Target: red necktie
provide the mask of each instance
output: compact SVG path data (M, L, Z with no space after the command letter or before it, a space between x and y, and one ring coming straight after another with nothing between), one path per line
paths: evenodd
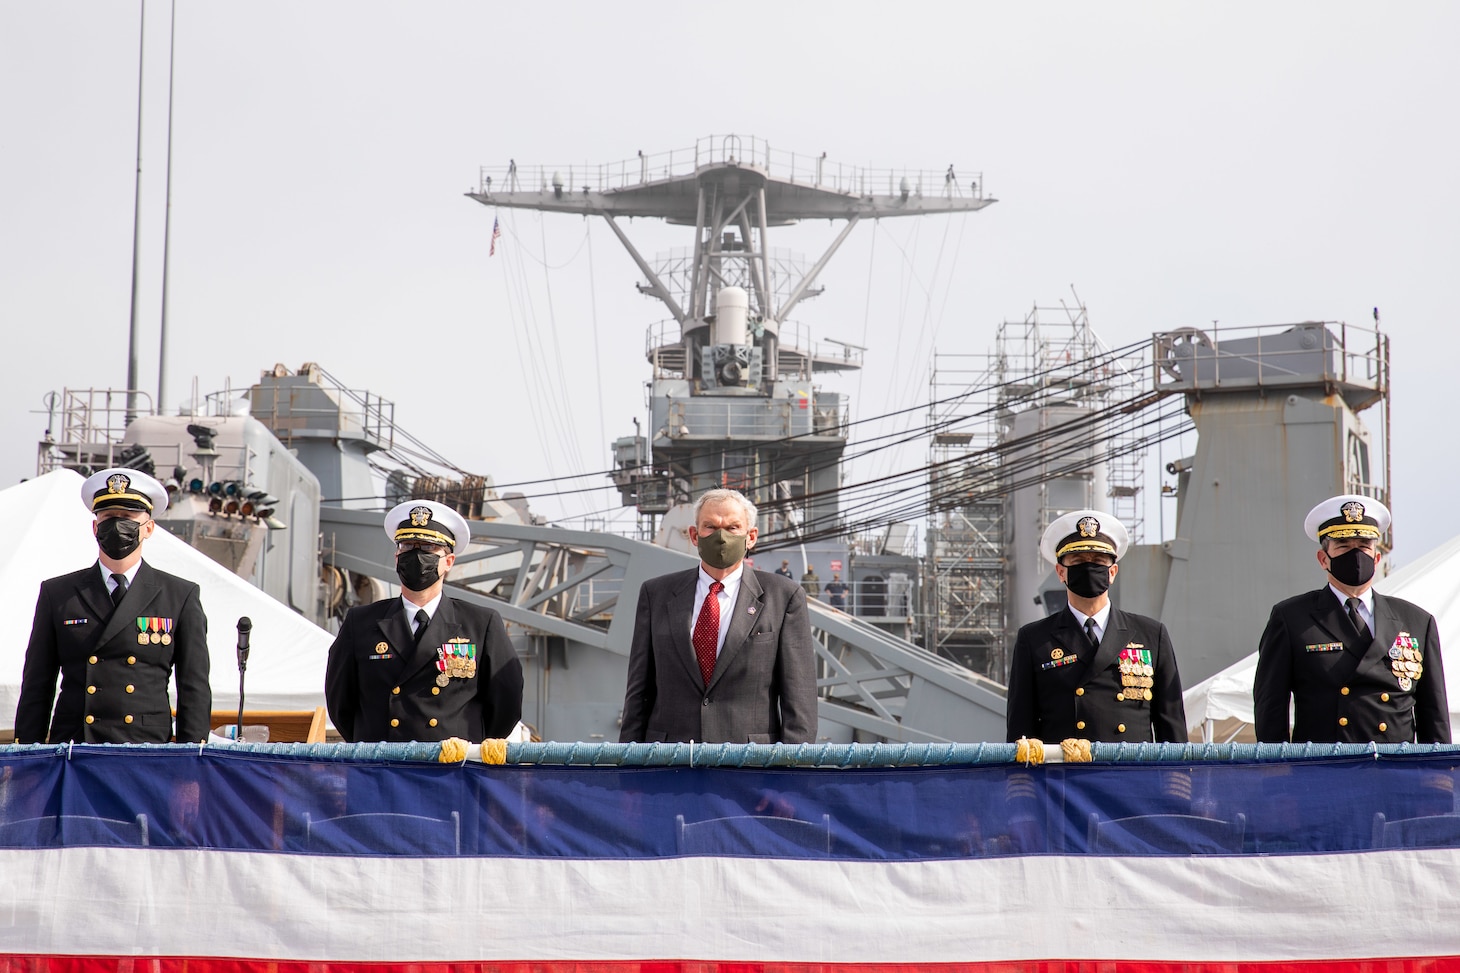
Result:
M718 593L725 587L720 581L712 581L709 591L695 623L692 639L698 663L705 686L708 687L715 667L719 632L719 612Z

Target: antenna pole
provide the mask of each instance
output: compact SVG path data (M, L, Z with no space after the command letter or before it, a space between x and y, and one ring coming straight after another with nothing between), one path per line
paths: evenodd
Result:
M137 131L137 157L134 196L134 232L132 262L131 305L129 331L125 421L129 425L137 416L136 408L138 381L138 267L140 243L140 202L142 159L143 101L143 57L145 49L145 0L141 0L139 23L139 53Z

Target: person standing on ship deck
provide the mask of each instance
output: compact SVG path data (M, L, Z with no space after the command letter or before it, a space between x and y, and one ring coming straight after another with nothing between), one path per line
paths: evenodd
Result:
M1373 498L1348 493L1315 505L1305 520L1305 533L1320 544L1315 557L1327 576L1326 586L1275 604L1260 641L1253 689L1256 737L1259 742L1289 742L1289 701L1294 705L1291 742L1345 743L1451 743L1449 711L1436 618L1411 602L1374 593L1372 585L1383 556L1380 540L1392 521L1388 508Z
M631 647L620 742L661 742L802 743L816 740L818 682L804 587L773 572L746 568L746 555L758 537L755 505L736 490L714 489L699 497L689 535L698 548L702 563L695 568L650 579L641 586Z
M200 742L208 737L212 703L207 628L198 584L153 568L142 559L142 546L156 531L155 516L168 508L168 492L152 477L133 469L115 468L95 473L82 484L81 500L96 517L92 527L99 548L98 561L89 568L42 582L26 655L15 721L15 742L151 743ZM175 725L167 685L174 676L177 688ZM60 695L55 695L57 674L61 679Z
M455 736L471 742L504 738L513 731L521 716L524 679L522 667L497 611L443 595L446 576L470 540L469 526L458 512L431 500L409 500L394 507L385 517L384 530L394 543L401 596L350 609L328 655L324 692L331 721L347 742L439 741Z
M1118 573L1118 561L1130 545L1127 528L1108 513L1082 509L1057 518L1043 533L1040 550L1069 592L1067 607L1046 618L1024 625L1019 631L1012 654L1006 718L1007 741L1014 742L1024 736L1052 742L1072 738L1103 742L1185 742L1188 738L1182 692L1175 654L1166 627L1157 620L1114 608L1107 591Z

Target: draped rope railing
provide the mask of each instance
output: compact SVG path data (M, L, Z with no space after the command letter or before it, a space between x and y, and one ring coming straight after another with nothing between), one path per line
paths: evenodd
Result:
M212 755L242 753L321 761L432 762L481 762L493 764L628 767L809 768L918 767L1083 762L1086 747L1092 764L1288 761L1369 756L1378 759L1460 753L1460 744L1319 744L1161 743L1116 744L1069 741L1058 743L890 744L571 743L567 742L511 743L495 739L478 745L450 739L444 742L388 743L328 743L104 745L109 750L188 751ZM63 744L0 745L0 756L43 755L69 756L74 749L103 750L103 745Z

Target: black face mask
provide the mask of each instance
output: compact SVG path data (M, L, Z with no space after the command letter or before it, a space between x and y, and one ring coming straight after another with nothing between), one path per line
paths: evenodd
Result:
M1091 562L1081 562L1066 566L1066 586L1072 593L1085 598L1096 598L1108 590L1111 584L1110 565Z
M397 573L404 587L413 591L425 591L440 579L439 566L441 555L433 554L413 547L399 554L397 558Z
M101 551L113 560L122 560L137 550L141 543L140 534L142 523L122 517L102 519L97 526L96 537Z
M1330 557L1328 570L1331 575L1342 584L1351 587L1359 587L1368 583L1374 577L1376 565L1375 559L1363 550L1354 548L1336 557Z

